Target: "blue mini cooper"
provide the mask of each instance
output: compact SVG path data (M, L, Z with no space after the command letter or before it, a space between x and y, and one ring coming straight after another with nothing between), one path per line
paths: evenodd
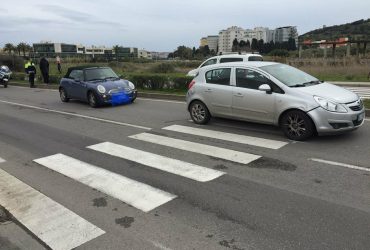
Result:
M130 103L136 99L137 95L137 91L134 84L128 80L120 79L112 69L108 67L100 67L82 66L80 67L73 67L69 68L67 73L64 78L61 79L59 89L60 97L62 102L67 102L71 99L76 99L88 102L91 107L97 107L106 104L116 105Z

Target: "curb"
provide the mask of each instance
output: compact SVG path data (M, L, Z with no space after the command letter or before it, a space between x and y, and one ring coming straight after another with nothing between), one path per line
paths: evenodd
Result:
M339 86L350 87L370 87L370 82L342 82L330 81L326 81L326 82L334 84Z

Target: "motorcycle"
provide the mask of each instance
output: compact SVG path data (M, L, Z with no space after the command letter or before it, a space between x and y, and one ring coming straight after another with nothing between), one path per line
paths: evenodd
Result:
M4 88L7 88L8 84L9 81L12 73L8 67L6 66L1 66L0 69L0 84L4 85Z

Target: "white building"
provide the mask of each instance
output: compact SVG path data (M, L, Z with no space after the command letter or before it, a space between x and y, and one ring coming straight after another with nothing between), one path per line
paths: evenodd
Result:
M143 49L139 50L138 51L138 58L149 59L151 60L152 58L152 53Z
M220 53L224 54L225 53L232 52L233 41L236 39L239 41L243 40L243 39L245 35L245 31L242 27L233 26L225 30L221 30L219 33L218 46L218 51L219 55Z
M211 52L212 50L217 53L218 50L219 36L207 36L207 44Z
M261 39L265 42L263 43L267 43L273 40L273 37L274 31L269 29L265 27L256 27L253 29L246 29L245 31L245 35L243 39L246 43L248 40L251 44L253 39L261 40Z

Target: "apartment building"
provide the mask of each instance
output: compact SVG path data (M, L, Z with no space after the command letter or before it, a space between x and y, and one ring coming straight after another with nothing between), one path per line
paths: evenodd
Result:
M233 41L236 39L239 41L243 40L243 39L245 35L245 31L242 27L233 26L227 29L219 31L218 46L218 53L225 53L232 52Z

